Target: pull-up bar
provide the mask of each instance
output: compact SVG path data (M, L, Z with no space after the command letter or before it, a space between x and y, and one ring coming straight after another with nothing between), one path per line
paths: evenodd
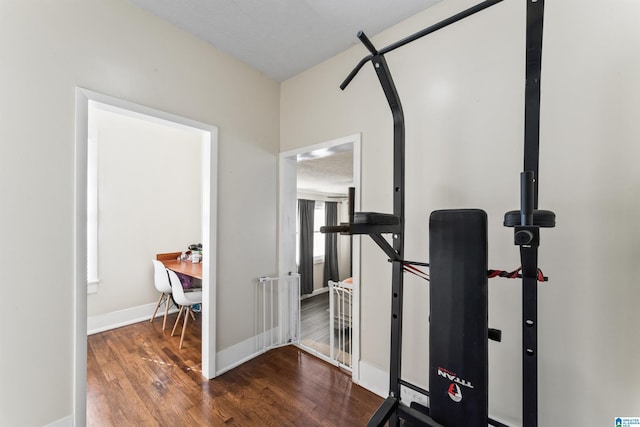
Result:
M384 55L411 42L448 26L500 2L503 0L486 0L478 4L386 47L378 50L361 30L357 36L370 53L359 62L340 86L343 91L365 64L371 61L393 116L393 214L370 212L355 212L350 215L350 223L338 226L322 227L320 232L338 232L350 234L368 234L387 255L392 263L392 282L389 385L389 395L367 423L369 427L379 427L389 423L389 427L398 427L403 419L408 424L435 427L441 427L441 424L419 409L401 403L401 387L406 387L422 393L426 391L401 379L402 356L403 287L403 274L409 263L404 259L405 185L405 130L402 106ZM481 417L475 420L478 425L489 424L503 427L501 423L490 419L486 413L488 407L483 407ZM393 234L392 243L388 242L381 234Z
M415 264L404 259L404 187L405 139L404 118L401 103L384 56L385 54L496 4L503 0L485 0L478 4L388 46L378 50L361 30L357 36L370 53L361 60L339 87L344 90L366 63L371 61L385 95L393 116L393 215L373 212L353 212L353 201L349 223L338 226L322 227L320 232L339 232L349 234L368 234L388 256L393 265L392 278L391 342L389 395L370 420L368 425L378 427L388 423L392 427L397 427L402 419L413 425L440 426L438 422L423 413L401 403L401 385L420 392L419 387L411 385L401 378L402 319L403 305L403 273L408 265ZM538 422L537 349L537 282L546 279L537 267L538 249L540 242L540 227L555 227L555 215L552 211L538 210L539 159L540 89L544 0L526 0L527 6L524 165L524 171L521 176L521 210L506 212L504 220L505 226L514 228L514 243L520 247L521 270L506 274L510 277L522 277L523 393L523 426L536 427ZM495 426L505 426L483 414L479 425L486 425L484 418L488 418L488 423ZM393 234L392 245L381 234Z
M377 55L383 55L407 44L461 20L500 2L504 0L485 0L485 1L469 8L422 30L381 49L377 50L369 40L363 31L359 31L357 35L359 39L372 54L363 58L356 66L341 84L340 88L344 90L365 64Z

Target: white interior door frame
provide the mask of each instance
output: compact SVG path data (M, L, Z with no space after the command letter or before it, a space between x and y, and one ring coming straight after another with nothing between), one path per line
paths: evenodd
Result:
M291 272L296 273L295 249L296 223L297 155L345 144L352 144L353 150L353 180L356 191L354 207L357 212L360 208L361 152L361 134L355 134L281 153L279 157L279 234L278 247L279 251L278 264L280 276L286 276ZM352 260L353 274L353 303L352 366L352 380L358 384L360 375L359 364L360 354L360 236L354 236L352 243L353 256Z
M76 88L75 172L74 180L75 204L74 290L74 425L79 426L86 425L86 380L87 358L87 198L88 130L89 102L97 102L127 115L157 122L176 127L194 129L202 131L202 180L201 185L202 199L203 287L202 322L202 374L207 378L214 378L216 370L216 320L215 309L216 305L217 249L217 163L218 131L217 127L81 88Z

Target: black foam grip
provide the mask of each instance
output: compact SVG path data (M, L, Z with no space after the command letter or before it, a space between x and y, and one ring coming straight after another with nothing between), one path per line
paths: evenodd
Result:
M545 228L550 228L555 227L556 223L556 217L554 212L547 210L533 210L533 225ZM505 213L504 220L504 226L509 227L513 227L521 225L521 211L515 210Z
M350 230L350 226L347 224L341 224L343 225L327 226L321 226L320 228L320 232L323 233L348 233Z

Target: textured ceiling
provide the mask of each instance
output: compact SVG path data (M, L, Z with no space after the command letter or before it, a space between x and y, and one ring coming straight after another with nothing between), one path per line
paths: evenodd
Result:
M348 188L353 185L353 152L350 148L348 151L341 151L333 153L329 156L309 159L300 159L297 164L297 188L299 192L328 195L331 196L346 196L348 193Z
M197 36L278 81L283 81L331 57L357 43L356 33L362 29L367 35L372 36L433 5L442 0L131 0L134 4Z

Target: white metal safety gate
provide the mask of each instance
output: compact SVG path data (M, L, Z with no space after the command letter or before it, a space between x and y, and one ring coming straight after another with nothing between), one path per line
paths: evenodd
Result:
M260 277L258 284L258 294L259 308L263 312L257 318L259 323L262 318L262 325L257 328L262 331L258 336L259 341L258 346L265 351L280 346L299 343L300 339L300 274L292 274L284 277Z
M342 367L350 370L352 366L351 354L352 348L352 327L353 295L353 287L351 283L329 281L330 298L329 303L330 319L329 323L330 331L330 359Z

